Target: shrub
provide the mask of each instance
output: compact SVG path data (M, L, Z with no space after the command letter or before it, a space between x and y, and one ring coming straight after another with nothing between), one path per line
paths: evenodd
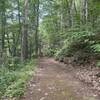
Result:
M5 96L9 98L11 98L15 97L20 98L24 93L25 89L25 85L26 83L25 82L27 81L23 80L20 79L18 80L12 84L10 85L9 86L6 90Z
M68 32L71 34L67 34L67 39L66 39L62 48L63 49L58 50L55 55L56 60L57 59L61 59L65 57L69 57L73 56L74 58L74 60L72 60L80 63L87 62L87 61L90 57L94 55L94 51L95 53L99 52L100 46L100 45L94 45L96 40L94 39L95 35L93 32L86 31L83 31L79 32Z
M56 48L52 47L53 48L49 47L44 49L43 48L43 53L44 55L49 57L53 57L56 52Z
M34 67L35 69L36 63L37 61L35 60L33 61L32 61L29 63L25 64L22 66L17 69L17 68L14 70L9 70L7 67L0 69L0 77L1 75L0 80L0 95L1 99L3 97L13 98L14 97L18 98L23 95L25 88L27 82L26 82L30 77L33 73Z

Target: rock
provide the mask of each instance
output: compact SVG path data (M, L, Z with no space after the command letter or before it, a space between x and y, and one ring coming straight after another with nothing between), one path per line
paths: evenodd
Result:
M44 97L43 97L39 100L44 100L46 98Z
M64 57L63 61L64 61L65 64L71 64L72 60L71 61L72 58L71 57L67 58L69 57Z
M63 59L65 58L61 58L60 57L59 62L63 62Z
M64 57L64 63L67 64L68 64L68 58L66 57Z

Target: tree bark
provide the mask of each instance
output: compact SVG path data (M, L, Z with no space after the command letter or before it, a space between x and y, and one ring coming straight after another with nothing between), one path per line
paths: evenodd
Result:
M35 28L36 26L35 37L35 54L37 58L38 56L38 33L39 21L39 0L37 0L36 3L36 24Z
M83 25L87 24L88 20L88 1L86 0L82 0L81 2L82 6L81 11L81 22Z
M21 53L21 57L22 61L25 61L28 57L28 4L29 0L24 0L24 10L23 23L22 37Z
M5 43L5 38L6 30L5 32L6 27L5 29L6 25L6 17L5 13L6 13L5 5L5 1L2 1L2 13L1 11L2 15L2 23L1 27L2 33L1 31L2 37L2 53L4 51Z

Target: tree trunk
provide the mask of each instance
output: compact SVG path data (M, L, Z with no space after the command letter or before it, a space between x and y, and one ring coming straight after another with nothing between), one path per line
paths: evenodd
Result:
M80 3L82 4L81 13L81 22L83 25L87 24L88 20L88 1L86 0L84 0Z
M36 26L35 37L35 54L37 58L38 56L38 33L39 21L39 0L37 0L36 3L36 24L35 28Z
M22 61L25 61L28 57L28 1L30 0L24 0L24 14L23 18L24 16L23 21L23 26L22 35L22 39L21 52L21 57Z
M6 32L5 31L6 27L5 29L6 23L6 17L5 13L6 13L5 5L5 1L2 1L2 13L1 11L2 15L2 23L1 27L2 33L1 31L2 35L2 53L4 51L5 43L5 34Z

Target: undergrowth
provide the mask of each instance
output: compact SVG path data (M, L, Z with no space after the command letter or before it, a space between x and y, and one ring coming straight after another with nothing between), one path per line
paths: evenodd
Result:
M16 98L18 100L24 93L28 79L31 78L32 75L34 70L35 70L36 66L36 64L37 60L31 60L30 62L25 64L21 64L18 66L16 67L19 67L15 69L17 70L12 70L6 67L2 67L0 70L0 99L4 99L11 100L11 98Z
M82 64L86 62L88 62L88 60L94 57L95 58L100 59L100 40L97 38L100 37L100 35L94 33L89 31L85 31L77 32L69 31L67 34L67 35L62 47L55 53L55 59L58 60L62 60L66 57L72 57L75 59L72 61L76 61L78 63L82 63Z

